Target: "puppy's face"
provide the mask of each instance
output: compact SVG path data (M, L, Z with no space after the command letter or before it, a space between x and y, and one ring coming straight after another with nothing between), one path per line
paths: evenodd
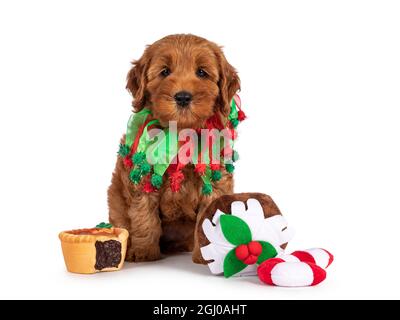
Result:
M225 116L229 113L230 100L240 87L239 79L235 70L226 60L221 50L217 45L202 38L191 35L173 35L164 38L147 47L142 57L133 63L133 67L128 74L127 81L127 88L135 98L133 104L135 111L140 111L143 107L148 107L163 126L167 126L169 121L176 121L179 128L201 128L204 124L205 120L217 112Z

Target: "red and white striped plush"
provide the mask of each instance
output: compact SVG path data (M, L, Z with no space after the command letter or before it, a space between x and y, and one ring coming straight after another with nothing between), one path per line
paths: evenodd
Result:
M333 261L333 255L323 249L316 248L302 251L296 251L289 255L281 255L277 258L267 260L260 264L257 270L258 275L261 281L267 284L271 285L289 287L314 286L326 279L326 272L324 269L328 267Z
M320 267L326 269L333 262L334 258L332 254L328 251L324 249L320 248L313 248L309 249L300 251L296 251L288 255L282 255L278 257L288 262L306 262L315 264Z

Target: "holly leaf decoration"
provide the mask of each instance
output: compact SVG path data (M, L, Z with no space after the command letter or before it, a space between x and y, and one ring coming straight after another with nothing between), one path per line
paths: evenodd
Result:
M96 228L104 228L109 229L113 227L112 224L103 222L99 223L101 224L96 225Z
M277 256L277 252L274 246L268 242L264 241L257 241L261 244L262 248L262 251L258 258L257 263L257 264L261 264L264 261Z
M239 218L235 216L231 215L221 215L220 219L221 227L224 236L231 244L235 245L246 244L252 240L251 230L250 229L246 222Z
M237 258L235 252L235 248L228 252L228 253L225 257L223 266L224 270L224 275L227 279L228 278L241 271L248 266Z

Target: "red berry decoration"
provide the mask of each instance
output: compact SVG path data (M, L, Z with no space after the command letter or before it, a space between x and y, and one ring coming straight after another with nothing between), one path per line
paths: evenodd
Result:
M259 256L262 252L262 247L260 243L256 241L252 241L246 245L245 244L241 245L238 246L235 250L235 254L238 259L244 263L248 265L255 264L257 261Z
M258 259L258 256L253 255L249 255L243 262L248 265L251 265L256 263Z
M243 261L249 256L249 250L247 246L247 245L242 244L244 245L239 245L235 250L236 257L240 260Z
M252 241L246 246L248 246L250 254L257 256L259 256L262 252L262 245L257 241Z

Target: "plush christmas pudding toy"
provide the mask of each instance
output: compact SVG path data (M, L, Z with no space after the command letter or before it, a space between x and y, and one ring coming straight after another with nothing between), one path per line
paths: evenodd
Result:
M278 207L269 196L259 193L240 193L242 194L225 195L220 197L212 202L204 213L199 219L196 231L196 239L202 255L202 263L207 264L213 274L223 274L227 277L235 275L257 275L257 265L263 261L274 257L283 251L292 236L292 231L288 226Z
M257 193L244 193L223 196L212 202L199 221L196 230L196 247L200 249L201 257L200 262L208 265L211 272L216 275L223 275L228 278L232 276L244 276L257 275L264 284L292 287L317 285L325 279L326 275L325 269L332 263L333 257L328 251L318 248L294 252L286 255L284 251L288 242L293 237L293 231L289 226L272 199L268 195Z
M120 228L113 228L111 224L102 223L93 228L64 231L59 234L66 267L69 272L87 274L95 273L103 271L113 271L120 270L124 263L127 245L127 240L129 235L127 230Z

